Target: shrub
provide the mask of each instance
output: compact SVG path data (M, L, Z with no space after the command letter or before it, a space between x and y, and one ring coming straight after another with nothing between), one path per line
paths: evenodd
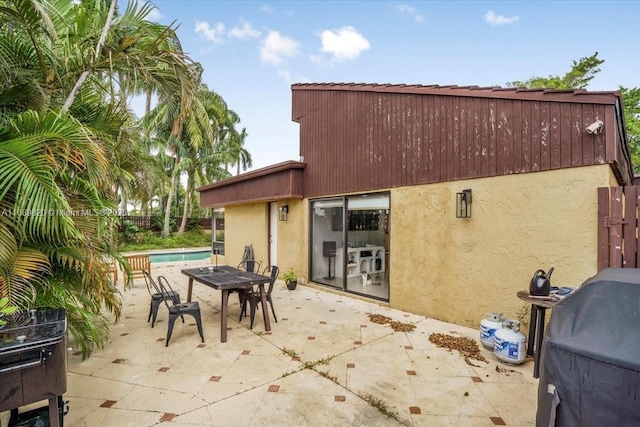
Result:
M130 221L125 221L124 224L124 228L123 233L127 241L132 240L135 234L139 232L139 227Z

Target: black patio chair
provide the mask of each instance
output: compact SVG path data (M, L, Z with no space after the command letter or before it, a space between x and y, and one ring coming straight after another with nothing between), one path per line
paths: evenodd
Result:
M247 260L243 261L242 261L238 264L237 268L240 269L250 272L260 272L260 265L261 265L259 261Z
M156 320L159 307L162 303L163 299L169 299L175 303L180 303L180 295L169 286L169 289L166 294L161 293L160 289L153 279L149 272L147 270L143 270L143 276L147 286L147 289L151 297L149 314L148 317L148 322L151 321L151 325L153 329Z
M250 272L254 273L260 271L260 261L246 260L240 262L236 268ZM238 293L240 306L242 307L243 303L243 295L245 291L244 289L229 289L229 294L236 292ZM241 320L242 313L240 318Z
M183 302L177 303L169 299L163 299L163 300L169 311L169 318L167 336L165 346L168 346L172 333L176 318L180 317L184 320L183 315L190 315L195 319L199 334L203 343L204 343L204 339L201 318L200 308L198 302ZM164 286L163 282L168 285L167 279L162 276L158 276L158 284L162 293L167 292L167 288ZM173 304L168 304L170 300Z
M243 315L246 316L246 310L247 302L249 303L250 311L250 328L252 329L255 317L255 313L259 303L261 302L261 295L258 287L246 290L242 295L243 300L240 317L240 321ZM277 319L274 308L272 297L271 295L274 287L275 282L279 274L279 268L273 265L265 268L262 274L266 276L270 276L270 281L265 291L265 297L271 308L275 322L277 323Z

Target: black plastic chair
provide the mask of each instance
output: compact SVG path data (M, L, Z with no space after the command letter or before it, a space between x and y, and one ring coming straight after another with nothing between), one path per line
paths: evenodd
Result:
M190 315L195 319L199 334L203 343L204 343L204 339L202 327L200 308L198 302L192 302L176 303L169 299L163 299L163 300L169 311L169 318L167 336L165 346L167 347L172 334L173 329L176 318L180 317L184 320L183 315ZM162 276L158 276L158 284L162 293L168 292L163 283L164 282L168 285L167 279ZM170 306L169 301L173 302Z
M258 305L261 301L261 296L259 288L253 289L253 288L245 291L242 295L242 307L240 317L240 321L243 315L246 316L246 307L248 301L250 308L250 328L252 329L255 318L255 313ZM277 323L277 319L274 308L272 297L271 295L274 287L275 282L279 274L279 268L276 266L267 266L262 274L266 276L270 276L271 279L265 292L266 292L265 296L267 301L271 307L275 322Z
M166 294L161 293L159 288L147 270L143 270L143 276L147 285L147 289L151 297L150 308L148 318L148 322L151 321L151 325L153 329L156 320L159 307L162 303L163 299L169 299L175 303L180 303L180 295L169 286L169 289Z

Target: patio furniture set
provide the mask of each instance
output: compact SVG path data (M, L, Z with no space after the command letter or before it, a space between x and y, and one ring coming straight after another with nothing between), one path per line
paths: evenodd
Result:
M184 269L180 271L189 278L186 301L182 301L179 293L172 288L168 280L163 276L159 276L155 281L148 270L143 269L142 274L144 278L151 298L148 318L153 328L155 324L160 306L163 304L168 308L169 318L167 336L165 345L168 346L176 319L180 318L184 321L184 315L192 316L195 320L202 343L204 340L199 303L192 300L194 281L221 291L221 322L220 341L224 343L227 339L228 302L230 293L237 292L239 296L241 309L240 320L247 314L246 310L248 305L250 316L250 327L253 328L256 310L260 302L266 331L271 331L271 327L267 304L270 305L276 324L277 320L271 294L280 269L276 266L269 266L261 271L259 263L252 261L248 262L244 261L236 267L228 266L209 266Z

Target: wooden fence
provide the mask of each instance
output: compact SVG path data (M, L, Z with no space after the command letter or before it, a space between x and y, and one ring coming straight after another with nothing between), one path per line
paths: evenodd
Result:
M640 186L627 186L625 187L604 187L598 189L598 271L608 267L640 268L640 240L638 236L638 215L640 203Z
M149 216L120 216L121 222L121 229L126 221L132 223L138 227L138 228L148 230L153 228L154 224L153 217ZM187 223L193 222L195 223L197 221L202 229L211 230L211 218L187 218ZM172 218L178 226L182 222L182 217L172 217Z

